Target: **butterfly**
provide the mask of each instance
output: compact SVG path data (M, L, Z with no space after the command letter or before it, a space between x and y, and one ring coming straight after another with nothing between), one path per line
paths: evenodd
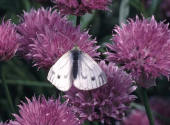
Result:
M47 78L55 87L62 91L67 91L71 88L72 84L78 89L81 90L90 90L95 89L107 83L107 79L106 75L102 70L98 64L87 54L82 51L77 47L73 47L73 49L69 51L59 58L57 62L50 68Z

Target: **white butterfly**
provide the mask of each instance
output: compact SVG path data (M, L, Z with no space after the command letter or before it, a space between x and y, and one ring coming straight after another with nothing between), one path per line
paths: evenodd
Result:
M48 74L48 75L47 79L56 87L60 90L63 91L67 91L71 88L72 84L73 83L75 87L81 90L89 90L97 88L107 83L107 79L105 74L97 63L87 54L81 51L78 47L74 47L74 48L63 55L51 68Z

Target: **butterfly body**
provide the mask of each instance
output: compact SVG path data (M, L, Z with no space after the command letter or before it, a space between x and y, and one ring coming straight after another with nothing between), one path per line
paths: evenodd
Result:
M87 54L81 51L78 47L74 47L74 48L63 55L51 68L48 74L48 75L47 79L55 86L60 90L63 91L67 91L71 88L72 84L77 88L81 90L89 90L97 88L107 83L107 79L105 74L97 63Z
M71 51L72 56L73 60L73 64L72 69L73 78L76 79L77 78L78 70L78 61L80 57L81 51L77 50L79 49L75 49Z

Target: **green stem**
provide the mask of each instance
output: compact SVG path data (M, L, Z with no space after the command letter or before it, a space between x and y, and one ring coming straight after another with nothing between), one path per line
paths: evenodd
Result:
M77 16L76 22L76 26L80 25L80 21L81 17L79 16ZM81 4L81 0L78 0L79 6Z
M5 90L5 93L10 107L12 112L14 113L15 111L11 97L8 87L5 81L5 78L3 72L3 64L4 63L0 62L0 77Z
M140 92L142 100L144 104L146 113L149 121L150 125L154 125L154 119L150 108L148 99L147 92L146 88L140 87L139 90L140 88Z
M80 18L82 17L78 16L77 17L76 22L76 26L80 25Z

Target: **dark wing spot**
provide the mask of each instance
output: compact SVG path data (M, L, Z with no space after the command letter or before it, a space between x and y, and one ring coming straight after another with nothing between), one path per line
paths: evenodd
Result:
M57 78L60 79L60 75L57 75Z
M94 75L92 78L91 76L91 80L94 81L95 79Z

